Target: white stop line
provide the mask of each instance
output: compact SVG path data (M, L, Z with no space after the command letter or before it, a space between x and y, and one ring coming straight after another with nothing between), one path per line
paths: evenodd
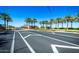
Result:
M56 47L66 48L73 49L79 49L79 47L70 46L60 45L51 44L52 49L54 53L59 53Z

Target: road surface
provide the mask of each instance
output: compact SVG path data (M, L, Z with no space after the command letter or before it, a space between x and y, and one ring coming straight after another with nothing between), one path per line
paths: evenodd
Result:
M58 32L49 32L35 31L30 30L26 31L20 31L14 30L16 31L11 31L10 33L4 34L0 34L0 53L79 53L79 34L70 33Z

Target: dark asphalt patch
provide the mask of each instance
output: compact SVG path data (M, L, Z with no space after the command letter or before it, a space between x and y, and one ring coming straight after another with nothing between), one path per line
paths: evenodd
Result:
M8 34L8 32L5 36L5 34L0 35L0 53L10 53L10 50L13 38L13 30L12 32Z
M0 47L6 45L4 44L8 43L8 41L3 39L6 39L4 38L0 38Z

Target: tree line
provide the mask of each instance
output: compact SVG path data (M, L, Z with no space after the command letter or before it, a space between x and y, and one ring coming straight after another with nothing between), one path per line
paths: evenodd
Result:
M40 21L36 21L38 20L34 18L35 19L31 18L26 18L24 21L29 24L28 26L30 26L31 23L31 26L35 26L35 23L39 22L40 26L46 29L48 26L48 24L51 29L52 27L52 25L55 24L55 28L59 28L60 22L62 24L61 27L62 28L64 28L64 24L63 26L64 22L66 25L66 29L68 29L69 23L70 21L71 27L69 28L73 28L73 22L79 22L79 13L78 13L74 16L69 16L71 15L65 16L62 18L59 17L54 19L53 18L45 21L45 20L38 22Z

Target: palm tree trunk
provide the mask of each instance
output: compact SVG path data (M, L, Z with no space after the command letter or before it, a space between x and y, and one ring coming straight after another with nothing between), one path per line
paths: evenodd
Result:
M55 28L57 28L57 24L55 22Z
M44 29L44 25L43 23L43 27Z
M46 30L47 28L47 23L45 28Z
M57 29L58 25L56 22L56 27Z
M73 23L71 20L71 29L73 26L72 22Z
M68 29L68 20L67 22L67 31Z
M34 29L35 27L35 21L34 23Z
M63 21L62 23L62 29L63 27Z
M42 27L42 24L40 24L40 27Z
M58 30L59 28L59 21L58 23Z
M52 24L50 24L50 30L52 28Z
M34 28L35 26L35 21L34 23Z
M30 21L28 24L28 29L30 29Z
M5 29L7 28L5 19L4 21L4 25Z
M6 21L6 25L7 24L6 26L8 30L8 21Z
M26 25L29 30L29 23L26 22Z

